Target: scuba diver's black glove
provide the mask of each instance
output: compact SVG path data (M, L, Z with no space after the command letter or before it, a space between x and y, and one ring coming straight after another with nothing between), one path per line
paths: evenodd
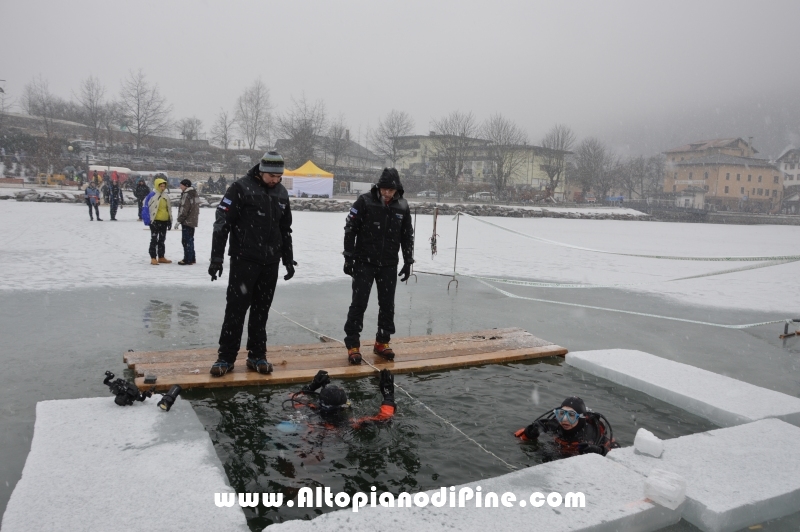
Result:
M399 282L406 282L408 279L410 275L411 264L409 263L405 263L398 275L398 277L401 277Z
M590 444L585 442L583 442L578 445L578 450L579 454L587 454L592 453L597 454L604 455L604 450L602 446Z
M324 370L319 370L310 384L307 385L302 388L302 392L314 392L318 389L325 386L330 383L330 378L328 372Z
M354 263L353 259L349 258L346 258L344 263L343 272L347 275L352 277L354 272Z
M525 427L523 434L530 440L537 440L540 434L540 431L538 427L535 423L533 423Z
M216 259L212 258L211 263L209 267L208 272L211 277L211 280L214 281L222 275L223 269L222 259Z
M384 399L383 404L388 404L395 405L394 394L394 378L392 373L387 369L380 370L380 380L379 387Z

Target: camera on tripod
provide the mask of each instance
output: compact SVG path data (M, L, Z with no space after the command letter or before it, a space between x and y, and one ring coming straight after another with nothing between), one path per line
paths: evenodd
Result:
M155 386L150 391L142 392L134 385L121 378L115 380L115 375L109 371L105 372L106 377L102 383L108 386L113 396L115 394L115 403L120 406L128 406L132 405L134 401L138 401L142 402L147 398L151 397L154 390Z

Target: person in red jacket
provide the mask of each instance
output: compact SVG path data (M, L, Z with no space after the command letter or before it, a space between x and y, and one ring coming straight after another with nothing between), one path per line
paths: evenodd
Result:
M330 378L326 370L320 370L311 383L303 387L299 392L295 393L285 402L291 402L293 406L298 407L306 406L318 412L327 423L333 422L350 408L350 403L344 390L337 386L330 384ZM393 374L387 369L380 370L379 386L383 399L379 412L374 415L361 417L350 421L350 425L357 430L366 424L384 422L393 418L397 408L394 398L394 391Z

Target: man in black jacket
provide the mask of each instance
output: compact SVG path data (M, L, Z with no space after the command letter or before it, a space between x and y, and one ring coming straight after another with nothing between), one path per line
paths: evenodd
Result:
M144 179L139 178L136 186L134 190L134 196L136 197L138 205L138 221L142 221L142 214L143 202L144 200L150 192L150 188L146 185Z
M288 194L284 186L280 184L284 168L283 158L276 152L268 152L247 174L229 187L217 209L213 232L211 263L208 271L213 281L222 274L224 249L230 234L229 254L231 258L226 310L219 342L218 358L209 372L214 376L222 376L232 369L240 346L245 316L249 307L247 368L263 374L271 373L273 368L266 358L267 344L266 324L278 277L279 263L283 262L287 272L283 279L288 281L294 274L291 228L292 220Z
M108 200L110 208L110 221L117 221L116 216L117 210L124 205L124 199L121 188L119 185L117 180L112 180L109 189L109 196Z
M344 329L346 333L345 343L348 350L348 359L351 364L360 364L362 360L360 349L360 333L363 328L363 317L366 310L373 281L377 284L379 309L378 326L373 352L387 360L394 360L394 353L389 345L391 334L395 333L394 318L394 300L397 278L402 275L401 282L408 279L413 258L414 236L409 206L403 195L404 191L397 170L393 168L385 168L378 182L369 193L363 194L354 202L346 221L343 254L345 258L344 273L352 277L352 299ZM397 275L398 252L402 249L404 266Z

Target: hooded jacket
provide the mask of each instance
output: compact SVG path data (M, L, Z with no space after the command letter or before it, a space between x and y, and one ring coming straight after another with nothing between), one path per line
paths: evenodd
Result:
M280 261L288 265L293 259L292 238L291 231L292 217L288 193L284 186L279 183L273 188L268 187L260 178L258 169L259 165L255 165L246 175L230 185L216 210L216 217L213 230L211 262L222 262L226 244L230 236L229 255L264 264L270 264Z
M344 257L378 266L395 266L399 263L398 252L402 249L403 261L407 264L413 264L414 235L409 205L403 197L404 189L398 181L395 195L388 205L383 204L378 185L373 185L370 192L361 195L352 206L346 220L344 242Z
M154 187L153 194L148 203L147 207L149 211L151 223L155 221L168 221L171 228L173 222L173 218L172 216L169 196L166 190L162 193L158 188L160 183L166 183L165 180L159 178L154 180ZM168 220L158 220L157 216L160 204L162 200L166 203L161 208L165 207L168 214Z
M195 228L198 226L199 212L199 205L197 201L198 195L196 189L193 187L187 187L181 194L178 211L177 222L185 226Z
M150 193L150 189L141 179L137 184L134 191L134 195L139 201L143 200Z

